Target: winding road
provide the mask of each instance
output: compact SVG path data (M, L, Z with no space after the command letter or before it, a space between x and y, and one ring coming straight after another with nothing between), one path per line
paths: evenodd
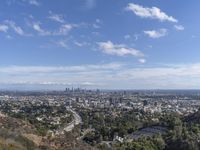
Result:
M82 123L82 120L78 113L72 109L68 109L68 111L69 111L73 114L73 118L74 118L72 122L70 123L65 127L64 128L63 130L67 132L68 132L72 131L75 126Z

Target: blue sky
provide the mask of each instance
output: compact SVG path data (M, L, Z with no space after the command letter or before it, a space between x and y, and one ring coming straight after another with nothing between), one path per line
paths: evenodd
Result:
M3 0L0 6L0 88L43 89L61 89L65 87L77 86L87 88L118 89L191 89L200 88L200 45L199 41L200 35L200 21L198 17L200 13L200 1L196 0L190 2L186 1L174 0L157 1L155 0L61 0L57 1L53 0Z

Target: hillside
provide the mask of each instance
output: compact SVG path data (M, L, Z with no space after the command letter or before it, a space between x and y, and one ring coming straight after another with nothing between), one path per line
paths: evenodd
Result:
M74 150L80 150L78 149L85 150L95 150L92 147L80 141L76 140L75 134L70 133L70 132L63 135L54 136L52 137L48 136L44 136L38 135L38 133L35 127L29 123L21 120L19 119L9 117L1 114L0 117L0 150L67 150L65 149Z

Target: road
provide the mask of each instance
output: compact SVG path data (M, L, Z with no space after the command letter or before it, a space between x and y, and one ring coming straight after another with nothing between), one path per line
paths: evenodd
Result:
M65 127L64 128L63 130L67 132L72 131L75 126L81 124L82 122L82 120L78 113L72 109L68 109L68 111L72 112L73 116L73 118L74 118L72 122L70 123Z
M83 139L85 136L87 134L91 132L95 131L95 129L91 129L90 128L86 129L86 130L82 132L82 136L78 137L77 140Z

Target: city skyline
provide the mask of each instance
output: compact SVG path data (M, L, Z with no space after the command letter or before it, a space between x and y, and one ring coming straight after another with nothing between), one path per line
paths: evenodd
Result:
M200 81L199 42L198 44L200 29L199 30L200 20L196 17L200 12L199 8L200 2L196 0L192 2L182 1L174 0L176 1L118 0L60 0L59 2L51 0L6 0L0 4L0 37L1 41L0 48L0 89L14 88L35 89L47 89L48 86L52 89L60 89L73 86L92 88L109 89L200 89Z

